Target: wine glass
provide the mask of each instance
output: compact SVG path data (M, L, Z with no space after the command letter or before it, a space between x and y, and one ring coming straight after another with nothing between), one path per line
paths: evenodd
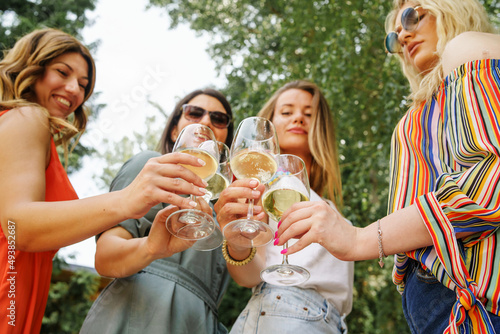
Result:
M173 151L185 153L192 155L204 161L205 165L201 167L196 167L189 165L182 165L186 168L192 171L204 180L209 180L216 172L218 166L219 154L217 142L211 129L205 125L199 124L191 124L182 129L173 147ZM182 239L191 240L197 240L205 238L212 234L215 229L215 222L212 216L200 210L192 209L185 209L174 212L167 218L166 225L167 229L175 236ZM195 196L191 195L191 200L196 201Z
M215 175L207 181L209 185L206 187L207 193L203 197L207 202L211 200L215 200L219 198L221 192L228 187L232 180L233 174L229 162L229 156L230 152L228 147L225 143L221 142L217 142L218 147L219 151L219 165Z
M229 165L229 148L222 142L217 142L219 151L219 165L215 175L207 181L209 185L206 187L207 193L202 197L207 202L218 199L220 194L230 183L232 181L233 175ZM220 228L216 226L213 233L206 238L199 240L193 244L192 249L205 251L212 250L219 247L223 241L223 236Z
M243 120L238 127L230 149L230 163L233 174L239 179L252 178L257 180L261 183L265 183L271 179L275 173L277 168L276 157L279 153L279 147L276 132L273 124L267 119L259 117L250 117ZM223 233L228 243L245 248L249 248L262 246L270 242L274 236L274 232L268 224L253 219L253 199L249 199L249 207L246 219L241 219L231 222L224 227Z
M266 190L263 196L263 207L269 217L279 222L283 213L295 203L309 200L310 193L310 189L306 167L302 159L294 155L285 154L278 157L278 170L275 176L266 186ZM268 267L261 272L261 277L265 282L276 285L284 285L289 286L301 284L309 279L310 273L302 267L288 264L288 256L284 253L282 263ZM288 243L284 243L283 249L288 248Z

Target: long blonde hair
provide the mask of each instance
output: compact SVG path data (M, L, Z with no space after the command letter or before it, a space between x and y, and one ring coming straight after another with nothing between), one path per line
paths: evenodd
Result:
M490 22L487 14L483 6L476 0L421 0L417 1L405 0L393 0L393 9L387 16L385 24L386 32L394 31L396 24L397 15L401 8L408 3L417 5L418 4L436 18L436 26L438 41L436 49L436 53L440 60L447 43L452 39L462 33L469 31L486 32L491 33L495 32L495 28ZM430 71L423 75L416 70L412 65L406 62L403 55L399 53L399 58L405 75L409 81L412 93L410 97L414 107L427 100L430 100L439 87L444 78L441 61Z
M313 190L322 196L332 200L339 208L342 204L342 188L338 158L336 137L333 117L328 104L324 96L318 87L314 83L303 80L297 80L286 84L276 91L259 112L258 116L272 120L278 98L284 92L290 89L299 89L308 92L313 96L312 103L312 110L311 127L308 136L309 147L313 158L309 177L310 185Z
M88 65L88 74L89 82L85 89L84 103L93 92L95 81L95 63L88 49L76 39L68 34L56 29L41 29L32 32L19 39L12 49L7 51L4 58L0 62L0 110L5 110L23 106L36 105L48 116L52 134L56 136L56 142L63 144L66 152L68 142L73 136L84 131L87 123L87 116L82 103L75 111L71 122L50 116L47 110L35 103L36 99L33 87L37 80L43 76L47 65L54 59L63 54L76 52L84 58Z

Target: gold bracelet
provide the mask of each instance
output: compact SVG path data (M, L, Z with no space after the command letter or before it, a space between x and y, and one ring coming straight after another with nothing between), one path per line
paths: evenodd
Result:
M383 268L384 264L383 258L387 257L384 252L382 242L382 231L380 225L380 219L377 220L378 238L378 242L379 258L379 262L378 262L381 268Z
M223 242L222 249L222 253L224 258L228 264L235 266L242 266L247 264L252 261L255 256L256 252L256 248L254 246L252 249L250 255L246 258L242 260L236 260L232 258L229 254L227 247L227 242L225 239Z

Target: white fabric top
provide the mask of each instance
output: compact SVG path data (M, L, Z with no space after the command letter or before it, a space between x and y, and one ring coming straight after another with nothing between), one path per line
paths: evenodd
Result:
M346 262L337 259L319 244L314 243L308 246L304 249L287 257L290 264L302 266L310 272L311 276L308 281L297 286L303 288L313 288L338 309L341 316L349 314L352 308L354 268L354 262ZM271 243L266 246L266 265L268 266L281 263L283 255L281 254L282 246L275 246ZM311 189L310 196L312 201L317 201L324 200ZM270 218L269 221L270 227L277 231L277 222ZM298 240L292 238L288 243L289 247Z

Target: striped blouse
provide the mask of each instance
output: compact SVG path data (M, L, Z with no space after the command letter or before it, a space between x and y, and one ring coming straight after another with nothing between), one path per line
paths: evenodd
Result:
M494 333L486 311L500 315L500 203L500 60L478 60L464 64L456 69L444 80L432 101L410 110L401 120L393 133L391 156L391 179L388 209L390 213L415 203L433 240L433 246L395 255L393 279L401 293L404 288L404 277L409 258L417 260L445 286L456 291L458 299L451 312L450 325L445 333ZM465 239L457 240L454 235L459 232L477 232ZM465 328L464 321L467 316L475 328Z

